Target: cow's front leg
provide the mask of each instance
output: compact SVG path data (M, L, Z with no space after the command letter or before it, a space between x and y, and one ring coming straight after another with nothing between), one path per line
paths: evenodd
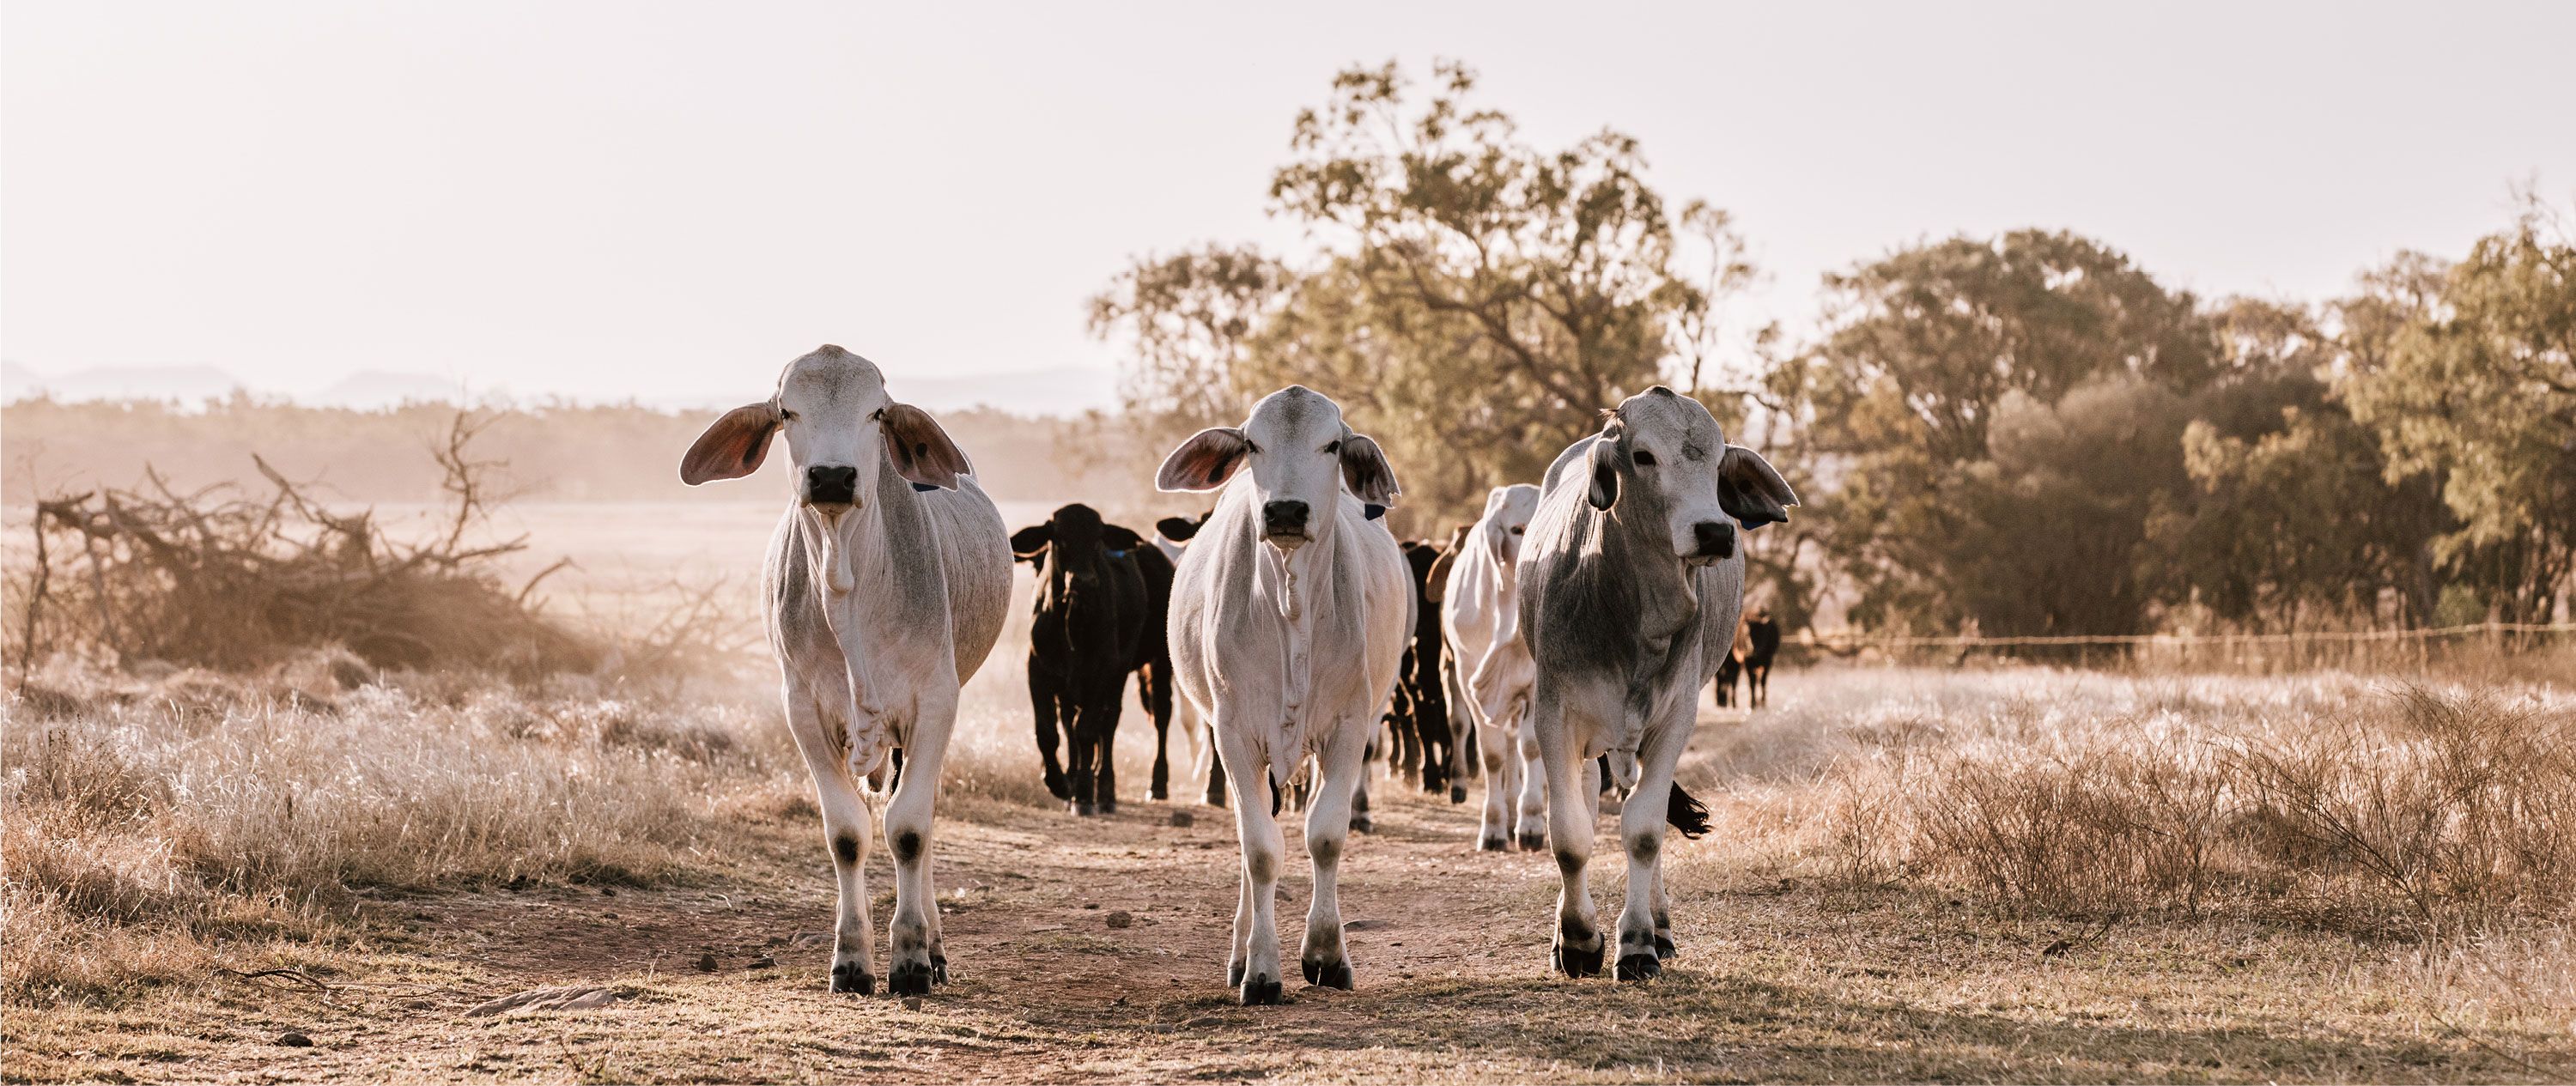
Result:
M1485 786L1484 803L1480 818L1478 845L1479 851L1506 851L1511 847L1513 834L1513 802L1519 786L1523 763L1517 753L1517 741L1497 724L1480 722L1477 726Z
M1044 670L1033 653L1028 666L1028 678L1035 722L1035 737L1041 755L1045 786L1059 802L1069 799L1066 779L1058 759L1059 735L1065 733L1070 714L1062 698L1064 693L1056 677Z
M1525 716L1518 727L1520 769L1516 775L1521 787L1516 804L1518 814L1512 829L1519 845L1524 851L1538 851L1546 846L1548 799L1545 774L1541 764L1542 753Z
M947 967L940 933L931 868L932 834L936 795L956 710L954 687L937 696L922 696L908 749L912 757L885 810L885 832L896 870L896 904L890 930L889 990L898 995L921 995L947 979Z
M1150 664L1138 672L1140 697L1153 720L1155 731L1155 757L1149 782L1149 800L1166 801L1169 797L1169 757L1170 727L1173 707L1172 674L1168 663Z
M874 991L872 922L864 872L870 834L870 814L848 774L841 748L847 741L849 694L846 683L817 682L809 686L791 680L787 685L786 704L791 733L807 763L814 785L836 881L835 937L829 984L831 992L870 994Z
M1312 866L1313 894L1301 951L1301 971L1310 984L1348 990L1355 984L1347 957L1338 902L1338 865L1353 824L1353 801L1366 770L1364 754L1368 730L1356 721L1340 722L1322 757L1323 775L1314 806L1307 816L1306 841Z
M1276 1005L1284 999L1275 911L1276 884L1284 852L1284 841L1273 812L1273 786L1269 778L1266 755L1239 729L1221 721L1216 730L1222 761L1231 768L1239 801L1235 806L1242 859L1243 893L1238 902L1236 953L1229 970L1229 982L1238 986L1242 1005Z
M1114 742L1123 714L1126 675L1121 672L1113 686L1103 693L1101 701L1102 708L1094 732L1093 758L1096 776L1095 802L1101 814L1114 814L1117 809L1116 776L1114 761Z
M1572 741L1562 708L1550 692L1540 691L1527 726L1536 732L1541 750L1540 766L1549 792L1550 839L1561 877L1557 929L1552 942L1551 964L1570 978L1596 976L1603 966L1604 948L1585 878L1593 837L1589 804L1583 796L1592 789L1590 760L1581 758Z
M1682 745L1686 744L1690 731L1686 716L1679 725L1668 721L1660 728L1651 728L1640 751L1640 777L1621 814L1621 840L1628 857L1627 890L1618 928L1617 977L1622 980L1649 980L1660 974L1662 960L1672 954L1668 914L1662 900L1662 850L1666 838L1671 788Z

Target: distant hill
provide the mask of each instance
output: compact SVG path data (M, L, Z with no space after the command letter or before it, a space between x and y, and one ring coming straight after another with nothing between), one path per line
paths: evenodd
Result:
M10 361L0 373L0 395L11 401L43 395L66 401L137 399L194 401L227 396L245 385L222 369L208 366L129 367L89 369L60 375L44 374Z
M11 402L43 396L62 402L113 400L175 401L191 407L206 399L228 397L238 390L308 406L379 410L407 403L484 403L503 390L470 388L455 379L420 373L369 370L352 374L316 391L296 392L256 387L219 368L208 366L98 368L49 375L14 361L0 362L0 401ZM893 375L888 382L897 398L934 411L955 411L981 407L1024 416L1075 417L1089 410L1116 407L1115 376L1111 371L1079 367L1054 367L1005 373L956 376ZM735 406L752 392L653 398L646 406L691 411Z

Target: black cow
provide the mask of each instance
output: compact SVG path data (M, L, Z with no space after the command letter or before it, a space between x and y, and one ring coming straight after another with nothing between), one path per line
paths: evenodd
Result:
M1141 670L1148 709L1155 709L1158 725L1167 726L1170 705L1168 657L1162 651L1162 609L1171 581L1171 565L1130 530L1103 522L1097 512L1079 503L1058 508L1047 523L1022 529L1011 537L1015 559L1037 565L1041 581L1034 605L1028 671L1038 744L1049 791L1079 815L1112 812L1116 806L1113 743L1123 704L1127 673ZM1068 756L1061 767L1056 756L1059 732L1068 743Z
M1761 708L1767 705L1768 678L1781 642L1780 627L1766 607L1754 611L1743 627L1746 646L1743 656L1743 667L1747 682L1748 705L1752 708Z
M1406 541L1401 544L1415 585L1417 620L1413 641L1404 655L1387 720L1393 735L1392 771L1412 775L1426 793L1448 792L1453 803L1463 802L1466 793L1457 773L1459 764L1442 671L1445 642L1441 629L1439 599L1444 585L1432 581L1432 573L1443 551L1430 541Z

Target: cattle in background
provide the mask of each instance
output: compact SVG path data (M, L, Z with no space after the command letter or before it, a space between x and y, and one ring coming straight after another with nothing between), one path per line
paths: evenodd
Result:
M1413 637L1400 664L1399 677L1387 718L1396 748L1389 767L1398 776L1409 774L1425 793L1449 792L1452 802L1463 802L1465 794L1459 775L1458 737L1446 698L1445 638L1442 633L1439 600L1444 586L1433 580L1436 571L1444 571L1445 551L1428 541L1405 541L1402 546L1413 584L1417 617Z
M1222 808L1226 803L1226 789L1223 765L1216 755L1209 723L1199 718L1195 710L1185 698L1175 699L1174 707L1181 730L1190 747L1192 771L1204 780L1203 803ZM1199 529L1213 513L1213 508L1194 517L1165 517L1158 521L1153 545L1162 552L1175 568Z
M1738 621L1729 651L1720 658L1712 685L1715 704L1720 707L1732 706L1738 679L1743 673L1744 659L1752 647L1744 622Z
M774 437L785 435L795 493L769 545L762 581L768 639L780 663L787 723L811 774L834 865L838 895L830 988L836 992L870 993L874 944L865 876L871 812L858 787L887 792L883 828L897 868L888 987L897 994L923 994L948 976L929 855L935 799L962 683L979 667L1000 635L1008 607L1010 559L1001 516L975 480L969 461L925 411L891 400L875 364L828 344L786 366L770 398L726 412L691 445L680 467L688 485L748 476L760 466ZM896 755L909 752L912 769L893 781Z
M1152 790L1162 799L1168 770L1161 749L1172 711L1169 660L1162 628L1171 578L1171 565L1131 530L1105 522L1088 506L1076 502L1057 509L1047 523L1021 529L1010 538L1014 558L1036 566L1039 583L1033 606L1027 674L1046 786L1078 816L1116 811L1114 737L1122 715L1127 674L1137 673L1140 697L1155 720L1159 745ZM1057 756L1059 735L1067 743L1067 757L1060 766Z
M1617 927L1616 974L1627 981L1655 977L1674 949L1662 870L1662 849L1668 825L1694 837L1708 830L1707 811L1673 782L1674 773L1696 725L1698 688L1710 680L1739 617L1744 560L1739 533L1784 519L1796 496L1758 453L1725 442L1720 426L1703 405L1660 386L1620 403L1597 434L1574 443L1552 463L1530 532L1521 583L1523 635L1536 667L1530 722L1539 742L1549 801L1550 837L1561 879L1551 964L1571 977L1598 974L1608 948L1596 922L1585 875L1593 841L1600 756L1628 795L1618 822L1628 861L1627 893Z
M1365 751L1389 695L1414 621L1403 555L1382 521L1369 518L1367 504L1388 505L1399 492L1395 476L1375 442L1350 430L1333 401L1304 387L1291 387L1259 400L1244 426L1205 429L1176 447L1157 471L1157 487L1166 491L1221 491L1215 510L1184 555L1176 579L1169 623L1175 670L1181 693L1213 724L1218 747L1240 799L1234 806L1242 850L1241 887L1231 938L1228 979L1246 1005L1278 1003L1283 991L1275 907L1284 848L1275 814L1278 791L1305 757L1317 754L1323 771L1305 822L1313 892L1300 958L1308 982L1342 989L1354 986L1338 906L1338 871Z
M1781 642L1780 628L1768 608L1759 608L1742 624L1741 653L1740 657L1747 682L1748 708L1762 708L1767 706L1768 679Z
M1523 726L1534 671L1519 633L1519 566L1526 528L1539 500L1539 488L1528 483L1493 487L1480 517L1451 563L1441 602L1444 637L1451 662L1449 699L1454 731L1474 730L1485 779L1485 798L1478 836L1480 850L1506 850L1516 839L1522 848L1535 851L1545 844L1544 786L1535 770L1539 749Z

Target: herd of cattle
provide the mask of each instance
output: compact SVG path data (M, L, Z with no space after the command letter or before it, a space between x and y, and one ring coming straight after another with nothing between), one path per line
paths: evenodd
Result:
M1296 385L1260 399L1242 426L1205 429L1174 448L1155 475L1161 491L1217 493L1204 516L1163 520L1150 541L1077 503L1011 535L959 449L925 411L891 400L873 363L828 344L788 364L770 398L726 412L686 452L680 474L690 484L749 476L783 434L797 490L771 541L762 582L769 638L780 662L787 720L813 775L839 888L831 989L871 993L875 942L863 874L877 795L896 872L889 988L921 995L948 976L929 862L935 796L963 682L982 665L1003 629L1014 562L1033 563L1040 579L1027 669L1046 786L1080 815L1115 809L1112 744L1130 672L1157 729L1151 796L1169 797L1173 717L1204 758L1209 802L1234 801L1243 861L1227 978L1245 1004L1278 1003L1284 987L1275 912L1284 795L1302 798L1314 890L1299 960L1309 984L1353 986L1338 905L1337 868L1349 830L1366 828L1365 765L1387 724L1387 758L1417 785L1463 803L1465 776L1480 764L1486 783L1480 848L1552 848L1562 880L1550 961L1566 975L1650 979L1674 952L1660 860L1665 831L1706 832L1707 811L1672 781L1705 683L1743 673L1759 705L1779 634L1764 614L1742 623L1742 532L1784 519L1796 496L1759 454L1729 443L1700 403L1658 386L1601 412L1602 428L1563 450L1539 483L1495 487L1480 518L1442 546L1399 542L1381 519L1401 490L1378 443L1351 430L1330 398ZM1615 802L1629 878L1612 950L1583 881L1604 801Z

